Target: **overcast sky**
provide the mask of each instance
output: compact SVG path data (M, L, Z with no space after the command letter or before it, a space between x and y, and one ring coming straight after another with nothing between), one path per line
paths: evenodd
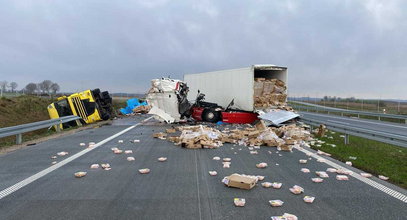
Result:
M289 91L291 96L307 95L314 96L333 95L347 97L352 96L370 98L407 98L407 1L377 0L316 0L312 1L268 0L217 0L213 1L201 0L182 1L178 0L128 0L116 1L110 0L48 1L0 0L0 80L17 81L20 89L30 82L40 82L46 78L59 83L63 91L77 91L96 87L113 92L144 93L149 87L150 79L165 76L182 79L182 74L245 67L255 64L274 64L288 67L289 77Z

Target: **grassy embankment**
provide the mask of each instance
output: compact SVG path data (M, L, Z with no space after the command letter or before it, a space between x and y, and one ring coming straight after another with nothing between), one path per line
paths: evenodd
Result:
M319 139L327 142L320 147L312 146L313 149L320 150L332 154L332 157L343 162L349 161L353 162L353 166L360 169L375 175L382 175L390 177L389 181L403 188L407 189L407 149L405 148L383 143L354 136L350 136L350 145L344 145L344 138L340 137L341 133L334 133L328 132L327 136ZM358 157L354 160L350 159L349 157ZM336 147L329 145L334 143ZM333 139L327 138L331 136L333 137Z

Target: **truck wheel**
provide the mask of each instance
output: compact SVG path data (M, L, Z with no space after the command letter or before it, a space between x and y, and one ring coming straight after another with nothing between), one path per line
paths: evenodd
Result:
M221 120L221 113L218 111L216 111L212 109L207 109L203 111L202 115L202 119L203 121L215 123Z

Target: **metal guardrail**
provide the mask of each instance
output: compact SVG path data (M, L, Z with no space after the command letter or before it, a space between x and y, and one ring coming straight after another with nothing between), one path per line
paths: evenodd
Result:
M22 141L22 134L28 132L44 128L47 128L56 125L60 125L60 124L80 119L80 117L72 115L70 116L65 116L57 119L53 119L47 120L31 123L14 126L10 127L0 128L0 138L16 135L16 143L21 145ZM60 132L60 128L61 127L57 126L56 127L57 132Z
M349 126L350 125L343 125L335 123L328 122L320 120L312 119L301 116L300 120L312 126L318 126L323 123L328 129L345 134L345 144L349 144L349 135L361 137L382 142L399 146L403 147L407 147L407 134L406 136L385 132L362 128Z
M337 108L322 106L310 103L294 101L290 101L290 102L298 104L302 104L300 105L291 105L292 107L296 109L310 111L308 110L319 111L334 112L341 113L341 115L346 114L351 114L356 115L359 117L361 115L367 116L378 117L379 121L382 118L388 118L405 120L406 125L407 123L407 115L388 114L371 112L362 111L354 110L341 109ZM303 105L308 105L308 107L306 106L300 106Z

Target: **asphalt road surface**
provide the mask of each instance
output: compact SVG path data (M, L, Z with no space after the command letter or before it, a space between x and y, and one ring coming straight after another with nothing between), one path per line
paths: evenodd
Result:
M401 135L403 136L407 136L407 124L394 123L381 121L364 119L344 117L333 115L322 114L306 112L300 112L300 114L310 119L315 119L319 120L323 122L338 123L338 124L361 128L378 131L380 132L384 132Z
M281 215L286 212L296 215L300 219L406 219L407 213L406 203L351 176L349 181L338 181L333 174L322 183L312 183L311 178L316 176L314 171L325 171L330 165L318 162L313 158L306 164L300 164L297 160L310 158L298 150L291 152L277 152L276 148L262 147L257 155L251 155L246 147L226 144L218 149L200 149L194 150L181 148L168 141L151 138L152 133L162 131L170 126L154 122L148 122L133 128L88 152L83 153L84 148L78 145L82 142L88 143L92 141L97 143L141 121L141 117L131 117L117 120L111 125L81 131L71 135L46 141L33 146L0 156L0 193L6 193L5 189L28 178L41 171L43 176L0 199L0 219L270 219L270 216ZM266 176L265 181L284 183L281 189L263 188L259 184L250 190L245 190L225 187L221 181L223 177L234 173L240 173ZM68 151L69 155L57 158L60 164L67 163L63 166L52 165L50 157L61 151ZM211 160L215 156L232 158L230 169L222 168L222 162ZM373 181L406 195L407 191L373 177ZM109 163L113 169L108 171L88 168L94 163ZM305 193L301 195L294 195L287 189L295 184L305 188ZM235 207L232 200L236 197L246 199L246 207ZM117 147L124 150L133 150L133 154L112 154L111 147ZM270 207L268 200L279 199L285 202L282 207ZM302 200L305 195L316 196L314 203L308 204ZM87 177L79 178L73 177L76 171L88 171ZM257 169L255 163L266 162L270 166L264 169ZM137 173L142 168L152 169L149 174ZM299 170L304 167L310 169L312 173L303 173ZM167 162L158 162L157 157L168 157ZM84 154L67 162L65 161L80 152ZM212 176L207 173L211 170L217 170L218 176ZM127 161L126 156L135 156L135 161ZM342 166L347 166L332 159L326 158ZM139 139L141 143L130 143L135 139ZM352 171L361 172L353 168L349 167ZM124 141L121 145L118 140Z

